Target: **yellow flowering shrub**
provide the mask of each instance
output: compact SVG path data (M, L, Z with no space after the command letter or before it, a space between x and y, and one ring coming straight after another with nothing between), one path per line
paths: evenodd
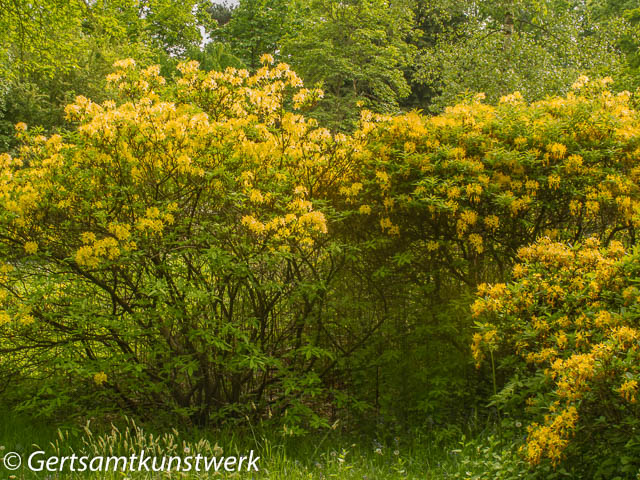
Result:
M640 419L640 411L637 407L637 389L640 376L640 301L638 253L629 254L617 240L603 246L593 237L574 247L545 238L518 251L518 263L513 270L513 281L505 285L480 285L472 311L478 327L472 346L472 353L479 367L491 355L500 359L507 377L504 390L498 397L507 412L517 416L527 416L530 420L526 444L521 449L524 456L533 466L546 459L557 466L570 454L616 452L615 456L638 457L632 439L639 438L634 427Z
M131 59L116 62L109 80L111 99L98 104L82 96L66 107L67 118L76 127L65 135L42 136L19 124L16 132L22 143L16 156L0 155L0 350L13 354L0 356L0 370L18 372L32 387L30 405L42 400L44 410L71 405L93 405L92 396L112 394L111 409L121 404L138 412L151 407L176 413L195 423L206 424L245 412L254 415L286 414L291 429L300 418L323 424L315 409L327 393L320 374L326 374L357 338L342 335L340 322L322 324L322 293L334 273L323 265L335 262L329 236L331 211L324 208L329 190L351 170L357 143L343 135L335 135L298 113L321 97L322 91L304 88L299 77L284 64L273 65L273 59L265 55L262 67L252 74L245 70L200 71L197 62L181 63L176 81L164 80L157 65L142 69ZM351 183L350 194L356 195L360 187ZM55 403L47 392L57 391Z
M361 171L354 172L353 181L366 186L350 198L350 202L363 204L379 220L378 231L390 235L399 236L412 252L420 251L420 266L432 269L444 269L464 283L475 285L485 280L505 275L517 249L543 236L572 240L595 235L626 240L640 224L640 218L636 213L640 203L640 115L629 92L613 93L608 90L608 79L593 81L582 79L568 95L527 104L518 94L507 96L497 105L485 105L480 97L446 109L440 116L428 117L415 112L391 117L363 112L359 131L353 134L367 145L355 153L361 161Z
M569 280L594 303L609 290L624 245L631 244L640 221L640 118L631 93L610 93L606 81L580 81L568 95L529 104L516 92L489 106L478 96L430 118L415 112L392 116L364 112L354 134L335 134L302 114L322 96L321 90L305 88L295 72L266 55L255 73L240 69L203 72L195 61L180 64L177 79L163 79L157 66L142 68L130 59L118 61L108 78L109 100L99 103L81 96L65 109L72 130L47 137L21 123L15 127L21 146L15 155L0 154L0 352L0 378L22 377L32 387L29 404L53 409L68 405L92 405L97 395L139 413L151 408L178 414L193 423L204 424L249 416L284 419L290 432L298 419L319 427L332 406L354 405L365 411L374 397L380 412L393 405L396 386L409 393L412 410L433 418L452 405L452 393L468 399L483 388L482 379L470 380L466 343L473 343L476 359L501 353L523 317L509 317L509 329L493 320L516 304L524 312L546 304L544 312L563 308L567 286L549 276L531 277L526 262L514 266L513 275L524 293L505 283L519 249L545 235L554 240L531 251L558 266L579 254L553 241L579 241L595 234L607 244L607 253L587 246L578 261L602 263L593 278L574 275ZM513 347L527 370L539 370L557 404L532 421L527 454L532 463L548 457L557 462L572 444L571 433L583 425L584 404L602 383L602 365L619 349L630 349L637 340L633 324L604 305L592 317L566 310L553 324L542 311L531 315L530 324L540 338L519 337ZM632 368L630 378L615 377L615 405L634 405L637 385ZM464 294L480 285L483 299L471 309L483 324L474 337ZM544 287L544 298L526 290Z
M495 105L485 104L481 95L445 109L439 116L429 116L414 112L393 116L362 112L359 129L354 133L356 168L346 171L333 205L352 214L344 225L336 226L351 244L360 245L359 261L373 272L371 283L384 297L386 309L398 319L389 321L379 348L393 350L399 358L415 359L410 368L403 363L383 366L387 381L404 390L409 381L425 415L439 416L457 402L451 395L465 397L460 403L469 402L491 390L491 378L476 377L464 346L473 342L473 320L467 315L469 295L483 282L502 282L509 277L518 250L544 236L560 241L579 241L593 235L631 245L640 221L637 210L640 205L640 116L634 94L610 92L608 82L581 80L569 94L528 104L518 93L507 96ZM554 353L551 346L536 353L541 361ZM376 364L379 357L372 353L364 365ZM443 377L452 382L444 389L438 381ZM356 192L350 188L353 184L363 185Z

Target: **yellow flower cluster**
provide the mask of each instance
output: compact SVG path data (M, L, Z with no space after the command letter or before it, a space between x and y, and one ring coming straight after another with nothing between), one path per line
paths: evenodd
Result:
M27 254L34 254L36 253L38 249L38 244L33 241L29 241L24 244L24 249Z
M112 237L106 237L96 241L94 234L85 235L85 240L87 244L78 249L75 256L76 261L79 265L92 268L98 266L101 258L105 257L111 260L115 259L120 255L120 251L117 240ZM88 238L91 235L93 239Z
M526 446L522 447L527 459L533 464L538 464L544 456L550 458L554 465L558 464L568 443L568 438L578 422L578 413L576 407L570 407L557 414L546 416L546 425L539 425L534 423L528 427L529 438Z
M474 335L471 347L474 358L478 364L484 360L486 352L494 352L499 348L512 352L534 371L541 372L546 380L540 381L538 397L548 399L547 409L551 412L541 423L533 422L529 427L529 435L523 451L530 463L536 464L546 457L556 465L561 459L577 426L579 409L584 406L589 415L594 415L605 396L612 402L611 391L617 392L617 399L630 403L636 403L637 381L640 376L640 332L634 320L640 301L637 288L630 284L628 268L637 268L637 257L628 255L620 242L612 241L607 248L602 248L598 239L592 238L577 246L554 242L547 238L519 250L520 263L514 266L514 284L479 285L478 292L479 297L472 306L472 314L480 320L479 332Z
M276 217L264 223L260 221L251 215L242 216L241 223L254 234L259 235L270 235L273 239L280 240L294 240L302 244L307 245L312 244L312 236L319 234L326 234L328 231L326 219L323 213L318 211L311 211L298 215L291 213L281 217Z
M107 376L104 372L99 372L94 375L93 379L96 385L100 386L107 382L108 377Z
M172 224L174 221L174 216L170 213L161 214L160 210L156 207L150 207L146 209L145 215L138 219L136 226L137 229L144 232L148 232L153 235L156 234L161 234L166 224Z
M634 379L630 380L627 380L620 386L618 390L620 394L627 402L632 403L636 403L636 398L638 387L638 381Z

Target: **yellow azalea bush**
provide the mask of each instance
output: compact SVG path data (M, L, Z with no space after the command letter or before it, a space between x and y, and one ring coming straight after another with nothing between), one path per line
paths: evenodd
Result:
M507 284L481 284L472 310L479 329L473 336L472 353L479 366L490 356L499 359L507 376L504 391L497 396L512 415L530 418L526 443L520 451L532 466L548 460L557 467L569 455L588 455L581 461L592 462L598 454L624 460L623 465L638 470L636 426L640 420L640 410L637 405L640 374L640 297L638 252L628 253L617 240L603 246L595 237L573 246L545 238L520 250L513 272L513 281Z
M610 79L592 81L581 77L566 96L528 103L517 93L503 97L497 105L486 105L481 94L464 103L447 108L440 116L428 117L415 112L393 117L377 116L364 111L357 137L367 145L356 153L365 169L353 181L365 186L360 193L343 192L345 199L361 204L364 212L376 218L379 231L411 243L410 250L423 267L445 269L458 281L471 285L507 274L516 250L542 236L571 240L591 235L628 239L640 222L635 212L640 205L640 115L629 92L613 93L608 89Z
M82 96L66 107L67 119L77 126L72 132L45 137L21 124L15 129L23 144L16 156L0 155L0 370L8 377L18 375L34 386L30 402L50 411L73 405L91 405L94 396L112 394L112 406L143 412L151 408L180 414L190 422L204 424L247 415L286 414L290 429L301 419L323 423L315 408L326 393L322 379L357 337L334 337L342 325L319 322L323 309L322 293L334 272L324 264L335 262L329 237L329 219L321 204L328 189L350 170L357 144L330 132L298 113L321 97L322 91L304 88L299 77L284 64L273 65L273 59L265 55L262 67L252 74L245 70L200 71L196 61L179 65L180 78L165 81L156 65L142 69L131 59L116 62L109 78L111 99L98 104Z
M437 117L414 112L393 116L362 112L359 128L354 134L356 169L346 171L333 204L350 215L340 228L350 243L359 244L359 261L374 273L370 283L383 293L386 307L394 318L384 330L378 351L394 351L394 358L412 359L410 368L401 362L380 360L374 348L362 366L383 363L382 375L362 380L371 383L383 378L395 388L404 388L409 383L419 411L432 418L439 418L457 402L471 404L475 398L491 393L491 378L478 378L467 355L474 324L468 315L469 297L480 283L503 281L508 278L518 249L543 236L575 242L596 234L605 241L615 239L631 245L640 219L636 213L640 200L640 113L637 109L637 94L611 92L609 79L597 80L582 78L567 95L528 103L516 92L491 105L479 95L446 109ZM441 378L448 378L453 383L443 388Z
M488 393L485 378L473 375L467 346L473 333L466 295L480 283L507 279L518 249L544 235L554 240L578 241L597 234L605 244L634 243L640 194L640 119L631 93L610 93L607 81L580 80L568 95L529 104L516 92L489 106L478 96L431 118L415 112L390 117L363 111L358 129L351 134L333 133L302 113L323 96L321 90L305 88L295 71L265 55L258 70L201 71L196 61L179 64L177 78L163 79L157 66L140 67L131 59L117 61L108 79L108 100L98 103L81 96L65 108L72 130L48 136L22 123L16 126L20 149L0 157L0 379L18 378L30 387L27 405L51 414L61 408L107 406L143 414L153 408L201 425L255 417L279 419L290 433L301 424L317 428L348 405L351 412L383 411L403 416L408 403L415 414L441 422L459 414L451 395L470 403ZM538 424L558 434L553 451L561 452L581 414L578 404ZM504 333L495 327L475 338L476 349L499 346ZM634 378L617 386L619 400L634 399ZM531 353L538 363L550 360L554 352L548 347ZM508 288L497 283L489 291L497 306ZM540 434L540 458L552 448ZM393 391L411 392L399 402ZM581 372L578 362L565 368ZM569 333L558 345L570 345Z

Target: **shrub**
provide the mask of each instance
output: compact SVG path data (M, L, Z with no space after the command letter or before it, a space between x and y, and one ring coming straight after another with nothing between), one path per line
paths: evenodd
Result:
M44 414L71 408L125 409L135 413L164 412L200 424L236 419L276 417L290 429L301 419L314 428L348 408L350 413L376 410L378 425L414 416L437 423L468 415L490 391L485 378L473 374L468 348L473 328L468 312L469 295L479 283L507 277L518 249L542 235L573 242L595 234L609 241L634 243L639 195L640 120L630 93L612 94L604 81L579 80L571 94L527 105L516 92L492 107L476 97L432 118L413 113L391 117L364 112L354 135L333 134L299 113L320 98L321 91L305 89L294 71L266 56L256 73L230 68L222 72L201 72L196 61L180 65L181 77L167 82L156 67L138 68L132 60L119 61L109 78L111 99L99 104L80 96L65 110L75 130L47 138L18 123L19 153L0 157L0 334L0 376L21 386L16 392L26 406L38 406Z
M474 286L490 277L504 278L508 273L517 249L543 236L573 241L595 235L610 239L627 233L632 239L639 220L633 215L640 204L640 174L640 116L633 106L632 95L628 92L614 94L607 90L609 79L591 82L581 77L567 97L557 97L529 104L517 93L503 97L497 106L482 104L482 95L449 108L441 116L427 117L414 113L393 117L374 116L364 112L359 133L368 147L359 154L364 168L357 180L366 187L358 197L361 211L376 218L379 230L405 243L404 264L416 263L424 270L446 271L454 281ZM356 194L345 189L345 196Z
M474 335L473 353L477 363L489 356L498 358L509 379L496 400L509 413L530 418L527 441L522 452L531 465L538 465L544 460L558 466L567 456L577 458L592 475L613 478L614 474L630 474L638 471L638 434L636 430L640 417L637 400L640 371L640 331L637 324L640 313L639 252L627 253L619 242L612 242L603 248L595 238L574 246L543 239L519 252L519 263L513 268L514 282L479 286L479 297L472 308L480 330ZM612 464L611 457L619 460Z
M114 88L111 99L99 105L81 96L65 109L69 120L77 122L77 131L47 138L17 125L23 144L17 157L0 156L0 243L1 273L0 348L4 378L21 377L21 396L45 413L72 408L119 408L145 415L167 412L200 424L256 413L286 415L286 424L304 418L316 426L324 421L314 412L328 394L322 379L343 353L331 351L341 325L321 322L324 294L334 272L326 266L339 261L340 253L327 236L327 216L318 205L319 194L349 162L352 145L292 111L312 104L321 92L303 89L300 79L284 64L272 66L267 55L262 68L252 75L243 70L203 73L195 61L179 66L183 77L167 83L157 67L137 68L133 60L118 61L108 80Z
M377 273L370 282L382 289L389 318L385 325L380 348L370 350L360 371L369 373L366 385L382 384L381 391L389 393L391 405L396 391L404 392L397 410L407 412L406 398L411 398L414 411L448 422L452 404L456 415L467 415L492 390L490 377L474 375L468 351L473 324L468 313L472 293L480 283L508 279L518 249L545 235L556 240L574 242L596 235L607 241L614 239L633 244L639 221L635 214L639 204L640 116L634 106L635 97L626 92L617 94L609 91L609 79L591 81L581 77L568 95L527 104L517 92L502 98L497 105L484 104L481 95L449 108L440 116L427 117L416 112L390 117L363 112L359 130L353 135L365 145L356 152L359 166L344 178L341 209L351 211L347 243L360 245L358 268ZM364 367L383 363L379 369Z

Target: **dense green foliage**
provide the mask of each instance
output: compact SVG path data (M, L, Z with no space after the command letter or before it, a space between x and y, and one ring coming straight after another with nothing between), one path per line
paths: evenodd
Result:
M350 2L335 2L328 0L314 0L303 9L291 35L283 43L283 51L286 58L307 83L319 83L327 96L313 113L323 123L340 130L352 130L358 115L359 107L385 112L397 112L399 101L407 97L410 91L405 75L415 56L415 47L409 43L413 33L413 15L408 1L389 2L385 0L361 0Z
M432 101L434 108L440 108L454 102L459 95L468 91L485 93L490 101L496 101L500 96L519 90L527 100L541 99L548 94L564 93L579 74L614 77L624 89L638 84L626 55L638 49L638 29L620 15L630 6L605 6L597 2L579 2L548 0L528 1L496 0L468 3L443 0L426 10L425 15L438 18L445 24L432 33L432 41L421 50L413 81L437 93Z

